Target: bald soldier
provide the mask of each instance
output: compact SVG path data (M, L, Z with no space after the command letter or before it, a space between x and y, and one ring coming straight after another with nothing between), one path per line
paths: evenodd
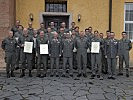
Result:
M127 33L126 32L122 32L122 39L120 39L119 44L119 74L117 75L123 75L123 63L125 62L126 76L127 77L129 77L129 52L132 48L132 43L131 42L127 37Z
M57 32L54 32L54 36L52 40L50 41L49 42L49 54L51 62L51 73L50 77L53 77L54 73L53 71L54 65L55 63L56 69L56 77L59 77L59 60L61 56L62 50L61 44L61 40L60 40Z
M77 37L75 43L75 47L77 50L77 59L78 69L78 73L77 77L81 77L82 75L83 72L83 76L86 77L87 77L86 73L87 75L86 71L87 65L87 49L89 48L89 44L88 40L85 35L85 32L81 31L79 34L79 37Z
M20 53L20 58L21 68L20 66L21 70L21 74L20 77L24 77L25 75L25 71L26 67L29 71L29 77L32 77L31 70L32 72L32 53L25 53L24 50L25 42L33 42L33 38L29 35L28 36L28 32L27 28L24 28L23 32L23 36L19 39ZM27 67L26 66L26 61L27 63Z
M15 58L15 53L17 45L17 43L15 39L14 37L13 39L13 31L9 31L8 36L8 37L3 40L2 43L1 47L3 47L1 48L5 51L5 55L6 69L7 77L8 79L11 75L11 77L15 77L14 73L15 63L16 63Z

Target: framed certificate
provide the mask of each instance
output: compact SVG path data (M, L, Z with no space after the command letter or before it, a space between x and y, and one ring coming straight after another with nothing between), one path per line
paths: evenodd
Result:
M40 44L40 54L48 54L48 44Z
M27 53L32 53L33 46L33 42L25 42L24 45L24 52Z
M99 53L100 47L100 42L92 42L91 45L91 53Z

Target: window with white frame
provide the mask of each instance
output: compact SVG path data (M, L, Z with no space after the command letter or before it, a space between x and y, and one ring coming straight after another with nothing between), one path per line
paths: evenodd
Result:
M133 41L133 3L125 3L125 8L124 13L125 13L124 17L125 15L124 20L124 28L125 30L128 34L128 38Z

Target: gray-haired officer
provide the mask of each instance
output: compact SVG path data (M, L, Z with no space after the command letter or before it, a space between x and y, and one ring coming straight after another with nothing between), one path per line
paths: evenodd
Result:
M127 33L126 32L122 32L122 39L120 39L119 44L119 74L117 75L123 75L123 63L125 62L126 73L126 77L129 77L129 52L132 48L132 43L131 42L127 37Z
M99 49L99 53L93 52L91 52L91 67L92 65L91 69L92 67L92 72L91 79L92 79L96 78L94 77L97 76L97 78L100 78L98 79L103 80L103 77L101 75L101 68L102 64L101 61L102 63L101 57L102 59L102 51L101 50L103 49L104 45L103 46L103 41L99 36L99 32L98 31L94 31L94 36L91 40L91 43L95 42L99 43L100 48Z
M41 31L37 39L36 44L38 58L37 67L37 77L46 77L46 70L47 66L48 56L47 54L41 54L40 51L40 45L44 44L48 44L48 38L44 33L44 31ZM41 71L41 64L43 64L43 74Z
M65 77L66 75L66 71L67 61L69 65L69 72L71 77L73 77L73 56L74 42L71 38L71 37L70 33L66 33L66 37L62 42L63 58L63 73L62 77Z
M61 40L59 39L58 34L57 32L54 32L54 36L52 40L50 41L49 42L49 54L51 61L51 73L50 77L53 77L54 74L53 69L55 63L56 66L56 77L59 77L59 60L61 56L62 50L61 44Z
M106 41L105 46L105 57L107 58L108 66L108 75L109 73L108 79L115 79L116 71L116 67L118 55L118 40L115 39L114 36L115 38L115 34L116 33L112 32L110 34L110 39Z
M32 72L32 53L25 53L24 50L25 42L33 42L33 41L32 37L28 35L28 31L27 28L24 28L23 32L23 36L19 39L20 51L20 57L21 69L22 73L21 73L20 77L24 77L25 75L26 63L27 61L27 64L29 72L29 77L32 77L31 70Z
M78 73L77 77L81 77L81 76L83 72L83 76L86 77L87 77L86 73L87 75L86 71L87 67L87 49L89 48L89 44L88 40L85 35L85 32L81 31L79 37L76 38L75 47L77 50L77 57L78 69ZM82 63L83 65L82 67L81 65ZM82 69L83 66L83 70Z
M5 57L6 67L7 77L8 79L11 75L11 77L15 77L14 72L13 73L16 61L15 57L15 53L17 45L17 43L15 39L14 37L13 39L13 31L9 31L8 37L3 40L2 43L1 48L2 46L2 48L5 52ZM10 72L11 70L11 74Z

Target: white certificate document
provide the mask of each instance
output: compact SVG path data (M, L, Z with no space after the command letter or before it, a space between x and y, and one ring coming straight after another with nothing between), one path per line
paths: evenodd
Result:
M91 53L99 53L100 47L100 42L92 42L91 47Z
M27 53L32 53L33 46L33 42L25 42L24 45L24 52Z
M40 54L48 54L48 44L40 44Z

